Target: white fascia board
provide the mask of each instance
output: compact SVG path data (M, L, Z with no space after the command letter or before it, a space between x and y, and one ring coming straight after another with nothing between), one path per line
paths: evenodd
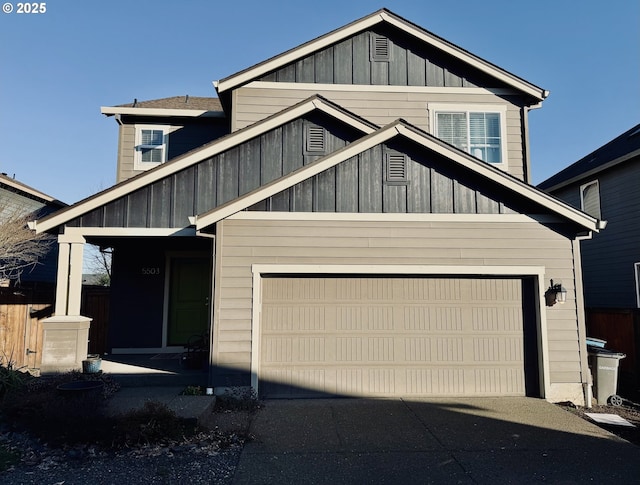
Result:
M507 177L499 171L493 169L488 164L471 159L448 148L401 124L397 128L399 133L446 157L451 159L463 166L478 173L483 176L518 193L543 206L591 230L598 231L599 227L598 220L579 210L554 198L542 191L518 180Z
M453 56L491 76L500 80L505 83L542 101L548 96L549 92L531 84L509 73L454 45L427 33L422 30L406 24L395 17L383 12L380 16L387 22L409 33L442 51Z
M333 116L337 116L343 121L366 133L370 133L374 131L369 124L347 115L324 102L320 99L316 98L288 109L283 112L265 120L254 124L211 143L200 149L189 153L183 157L163 164L136 177L126 181L65 209L35 222L35 233L42 233L54 228L116 199L124 196L172 174L189 167L205 159L220 153L282 125L287 122L298 118L316 109L320 109Z
M128 115L145 116L168 117L225 117L224 111L195 110L189 109L152 108L117 107L104 106L100 108L101 113L108 116L115 115Z
M548 96L549 92L529 83L522 79L462 49L404 21L385 11L381 11L372 15L291 50L230 77L219 81L214 81L214 86L219 94L251 81L269 72L334 43L338 42L367 28L385 21L432 46L455 57L489 75L541 101Z
M56 199L33 188L16 181L7 176L2 176L0 179L0 184L4 184L13 188L19 191L36 197L41 199L46 202L60 202L56 200ZM63 205L67 204L61 203Z
M296 184L304 181L323 171L333 167L346 160L370 148L388 140L396 135L395 125L391 125L375 132L356 142L352 143L317 162L301 168L282 178L278 179L243 196L204 214L196 216L196 229L201 230L244 209Z
M372 133L381 127L372 123L361 120L350 115L332 105L325 102L321 99L317 98L311 101L314 107L343 122L349 124L358 129L367 135Z
M314 164L302 168L286 176L204 214L195 217L196 229L201 230L244 209L297 184L350 158L399 134L418 143L427 148L505 187L534 201L556 213L577 223L590 230L599 231L598 220L578 210L551 197L535 188L507 176L498 170L455 151L406 126L403 121L397 121L337 151Z
M380 12L370 16L325 35L315 40L313 40L257 65L249 68L237 74L225 79L213 82L219 94L245 83L271 71L332 44L338 42L347 37L379 23L384 20Z
M177 228L132 228L110 227L85 227L81 228L65 228L64 233L58 236L58 242L78 242L89 237L190 237L195 236L196 232L194 227Z

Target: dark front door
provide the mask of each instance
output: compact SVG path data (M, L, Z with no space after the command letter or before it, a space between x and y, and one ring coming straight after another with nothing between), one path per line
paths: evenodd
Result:
M209 258L174 258L171 263L169 309L167 346L182 346L186 344L191 336L207 333L209 326L210 265Z

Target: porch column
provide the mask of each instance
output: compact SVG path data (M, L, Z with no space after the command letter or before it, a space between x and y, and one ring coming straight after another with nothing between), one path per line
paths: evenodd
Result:
M60 372L81 368L88 351L88 338L91 319L80 315L82 285L83 255L85 240L81 235L71 238L63 234L58 237L59 250L55 310L54 316L43 320L43 343L41 373Z

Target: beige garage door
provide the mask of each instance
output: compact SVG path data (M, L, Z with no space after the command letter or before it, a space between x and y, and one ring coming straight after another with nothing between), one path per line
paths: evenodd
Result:
M263 397L306 397L322 395L375 396L452 396L525 395L524 374L522 281L518 279L399 277L304 277L263 277L263 299L260 329L260 347L259 390Z

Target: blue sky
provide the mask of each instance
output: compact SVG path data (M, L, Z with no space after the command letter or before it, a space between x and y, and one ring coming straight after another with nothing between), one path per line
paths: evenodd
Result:
M463 48L551 92L540 109L530 113L530 134L533 183L538 183L640 122L640 3L636 0L545 0L522 2L512 0L402 1L373 2L325 0L314 10L309 2L288 1L132 0L49 0L42 14L17 14L17 1L11 14L0 13L0 171L70 204L114 184L116 167L117 127L115 121L100 114L100 107L178 95L216 96L211 82L223 78L384 7Z

